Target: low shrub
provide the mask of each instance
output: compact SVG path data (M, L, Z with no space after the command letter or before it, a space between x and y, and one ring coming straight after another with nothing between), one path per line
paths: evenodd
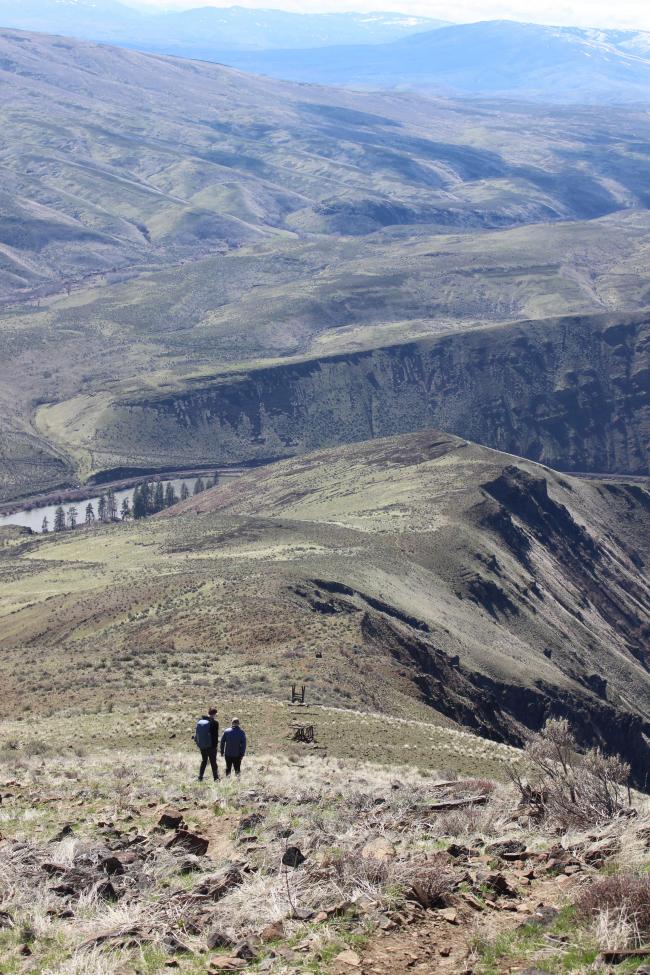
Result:
M375 891L384 887L390 882L392 874L392 864L388 861L383 861L370 857L364 857L361 852L351 851L344 851L330 861L337 880L346 892L357 889L367 891Z
M453 870L438 858L424 863L404 863L396 870L396 877L397 881L404 891L408 899L415 900L426 908L432 908L444 906L447 898L455 888L458 882L458 878Z
M611 922L620 924L620 918L630 923L642 940L650 937L650 875L642 874L623 873L598 879L584 890L577 902L576 909L579 917L596 921L606 914Z
M593 748L583 754L579 753L577 743L567 720L549 720L541 731L530 738L525 749L525 777L516 774L512 777L520 792L522 800L541 819L549 820L558 828L564 830L574 827L582 828L606 822L621 814L629 804L628 782L631 768L617 756L606 755L598 748Z

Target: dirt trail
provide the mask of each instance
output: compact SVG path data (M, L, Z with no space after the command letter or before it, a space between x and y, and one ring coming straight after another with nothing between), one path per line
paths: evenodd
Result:
M501 933L514 929L536 918L536 913L545 908L559 908L569 899L568 892L574 883L558 882L558 877L549 877L542 880L530 882L530 887L518 891L522 896L483 907L470 906L472 899L458 898L456 907L443 911L429 911L413 908L397 929L376 932L362 956L356 971L361 975L422 975L432 972L448 975L471 975L473 971L473 944L482 939L492 940ZM356 969L342 961L334 967L335 975L344 975ZM505 971L517 971L508 964Z

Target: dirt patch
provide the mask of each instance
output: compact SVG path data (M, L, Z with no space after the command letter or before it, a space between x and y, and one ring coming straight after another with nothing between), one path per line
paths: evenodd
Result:
M492 940L498 936L530 922L552 916L569 899L573 882L558 884L558 879L554 877L531 882L524 897L485 903L470 895L456 899L455 906L440 910L424 911L410 904L406 911L394 916L389 923L396 926L391 930L378 930L361 956L357 971L362 975L400 975L404 973L428 973L433 971L450 975L471 975L475 970L475 945L483 940ZM514 884L521 875L504 873L505 880ZM343 973L346 968L335 964L335 971ZM354 969L347 965L347 972Z

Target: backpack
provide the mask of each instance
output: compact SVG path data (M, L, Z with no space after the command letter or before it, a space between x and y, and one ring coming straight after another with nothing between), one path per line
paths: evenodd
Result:
M210 722L206 718L201 718L197 724L194 739L197 745L201 749L208 749L213 747L212 734Z

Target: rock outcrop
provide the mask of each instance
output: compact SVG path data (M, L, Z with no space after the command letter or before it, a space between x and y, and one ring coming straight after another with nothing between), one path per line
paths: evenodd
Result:
M454 333L435 339L310 360L291 360L274 366L187 383L185 390L152 396L151 392L115 401L103 414L92 442L84 444L107 463L122 461L125 428L130 442L138 442L139 463L156 467L197 463L259 463L323 447L410 432L430 426L564 470L637 474L650 472L650 317L638 314L626 316L576 316Z

